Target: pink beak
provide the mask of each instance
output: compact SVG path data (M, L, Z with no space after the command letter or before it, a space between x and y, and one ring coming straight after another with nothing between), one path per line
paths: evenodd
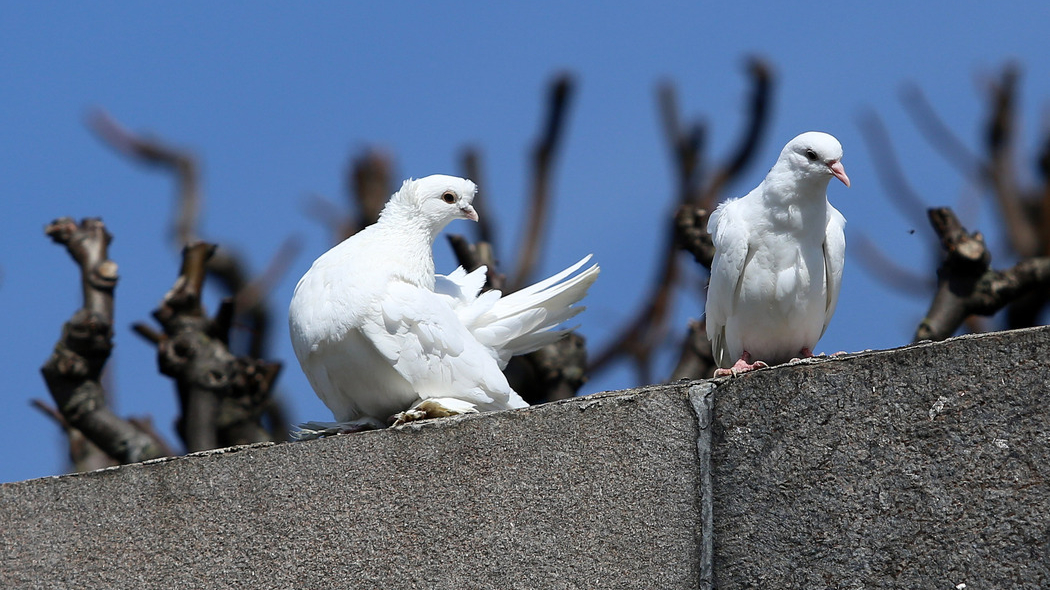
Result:
M464 218L478 223L479 218L477 212L472 206L468 205L468 206L461 209L461 211L463 214ZM847 184L848 186L848 179Z
M833 175L845 184L846 187L850 187L850 181L845 171L843 166L840 161L835 161L831 163L830 162L829 167Z

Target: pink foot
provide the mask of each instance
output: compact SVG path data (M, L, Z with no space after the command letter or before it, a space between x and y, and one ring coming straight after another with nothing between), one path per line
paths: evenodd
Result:
M803 359L815 357L811 349L804 346L799 352L799 356L791 359L788 363L795 363Z
M714 376L717 377L734 376L751 371L756 369L769 367L766 363L760 360L750 363L751 357L750 353L745 350L742 354L740 359L730 368L722 368L716 369Z

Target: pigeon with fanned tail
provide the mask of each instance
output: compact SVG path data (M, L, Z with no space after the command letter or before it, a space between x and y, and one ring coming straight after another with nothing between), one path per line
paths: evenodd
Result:
M482 293L486 270L484 266L469 273L459 268L448 276L436 275L431 251L436 237L449 222L458 219L478 220L472 201L477 187L469 180L441 174L408 181L389 200L376 223L353 235L318 258L298 283L288 312L293 349L314 390L335 416L336 422L313 422L302 425L297 437L308 438L325 434L375 428L416 419L524 407L528 405L510 386L502 371L512 356L527 353L558 340L568 331L556 327L585 308L577 305L600 273L597 264L579 272L590 256L542 282L505 296L495 289Z
M833 315L839 295L845 255L844 218L828 201L826 194L830 178L837 178L849 188L850 182L841 162L843 153L841 145L831 134L809 131L792 139L783 149L780 156L761 184L744 197L724 201L711 216L708 226L715 248L706 305L707 332L717 366L716 376L735 374L801 357L809 357Z

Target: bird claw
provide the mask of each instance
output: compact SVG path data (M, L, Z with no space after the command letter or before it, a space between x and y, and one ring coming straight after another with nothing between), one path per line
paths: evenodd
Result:
M393 421L392 426L399 426L409 422L426 419L429 417L425 411L415 409L411 409L396 414L391 417Z
M408 410L396 414L392 417L394 426L399 426L406 423L425 419L440 418L469 413L478 413L477 409L471 403L453 399L431 398L418 403Z
M735 376L757 369L766 368L770 365L760 360L758 360L753 363L749 363L750 355L746 354L740 359L730 368L722 368L716 369L714 376L717 377Z
M789 360L786 364L796 364L800 362L805 359L813 358L815 356L825 356L824 354L814 355L810 348L805 347L799 350L799 357L795 357Z
M800 352L800 357L792 358L787 364L794 364L808 358L833 358L843 356L849 353L845 351L840 351L830 354L831 355L825 353L813 354L808 348L803 348Z

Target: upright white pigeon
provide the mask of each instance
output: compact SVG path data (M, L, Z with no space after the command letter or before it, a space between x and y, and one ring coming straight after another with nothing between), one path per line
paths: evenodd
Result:
M840 143L830 134L809 131L790 140L763 181L744 197L724 201L710 217L708 227L715 249L706 304L706 328L718 369L715 376L735 374L801 357L811 357L833 314L840 290L845 255L844 218L827 200L826 192L830 179L835 176L849 188L850 182L841 162L843 152Z
M478 220L472 201L477 187L469 180L443 175L435 175L408 181L388 200L377 221L320 256L297 284L289 309L290 334L296 356L315 392L333 413L338 423L307 423L300 436L385 426L393 416L400 421L460 413L516 408L528 405L510 386L502 371L511 356L529 352L556 341L568 331L553 328L584 309L573 305L582 299L600 271L596 264L570 278L591 256L546 280L506 296L495 290L480 293L485 281L485 266L468 273L461 267L447 276L435 275L432 247L438 235L452 219Z

